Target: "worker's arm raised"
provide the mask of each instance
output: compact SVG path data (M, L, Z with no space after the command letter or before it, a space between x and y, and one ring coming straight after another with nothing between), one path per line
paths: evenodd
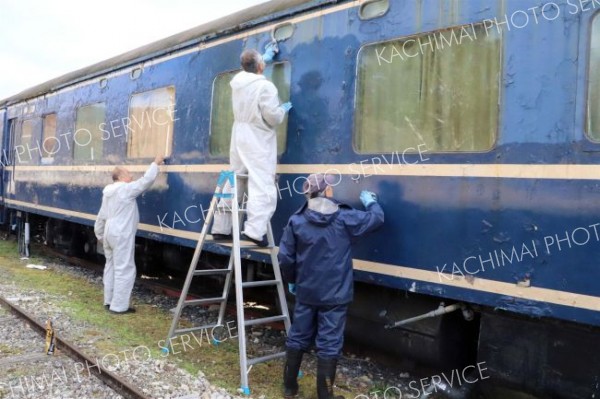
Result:
M262 117L270 126L274 127L282 123L286 113L285 109L280 106L277 89L271 82L267 82L262 89L259 98L259 105Z
M360 197L366 209L365 212L353 209L344 213L344 222L351 237L359 237L376 229L384 223L384 213L381 207L378 203L375 194L367 191L362 191Z
M140 195L149 188L154 182L159 172L158 165L164 162L164 158L158 155L143 176L139 179L133 182L127 184L124 190L126 190L126 195L131 198L135 198Z

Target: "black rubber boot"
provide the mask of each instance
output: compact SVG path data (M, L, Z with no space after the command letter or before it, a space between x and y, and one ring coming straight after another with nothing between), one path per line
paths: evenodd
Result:
M283 377L284 381L284 399L294 398L298 393L298 384L297 379L303 355L303 351L287 348L286 355L286 361L284 369L284 373Z
M333 396L333 387L335 378L337 363L337 359L326 359L318 358L317 369L317 393L318 399L346 399L342 396Z

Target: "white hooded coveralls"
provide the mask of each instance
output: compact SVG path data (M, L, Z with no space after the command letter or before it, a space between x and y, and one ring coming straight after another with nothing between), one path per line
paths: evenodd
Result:
M102 204L94 226L95 234L98 240L102 240L106 259L103 278L104 288L104 305L110 305L110 310L117 312L123 312L129 308L131 293L134 285L136 274L136 268L134 260L135 246L135 238L139 220L139 213L136 198L149 188L156 179L158 172L158 165L153 162L142 178L129 183L121 182L112 183L104 188L103 193Z
M277 190L275 184L275 177L277 158L277 144L275 127L283 122L285 115L284 109L280 107L280 102L277 89L273 83L266 79L263 75L241 71L231 80L234 120L230 148L230 168L236 173L248 173L248 183L247 218L244 228L244 232L247 236L259 240L266 234L268 222L275 211L277 200ZM231 214L223 212L216 212L212 230L213 234L231 234ZM227 201L223 201L218 205L222 208L228 207Z

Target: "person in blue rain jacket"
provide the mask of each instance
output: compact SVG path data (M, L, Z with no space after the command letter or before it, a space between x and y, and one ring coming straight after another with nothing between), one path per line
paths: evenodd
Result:
M286 362L284 370L284 398L292 398L298 394L297 377L304 352L308 351L314 340L317 350L317 391L319 399L333 399L333 387L338 359L343 348L343 336L348 306L353 298L353 273L351 247L354 240L376 229L384 223L384 214L374 193L362 190L360 198L367 211L357 210L332 198L335 175L312 174L308 177L303 189L309 200L290 219L284 230L280 244L278 258L284 280L288 283L290 292L296 296L293 322L286 343Z

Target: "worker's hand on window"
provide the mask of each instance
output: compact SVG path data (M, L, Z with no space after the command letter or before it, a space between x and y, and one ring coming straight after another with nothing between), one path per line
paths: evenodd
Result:
M291 295L296 295L296 284L290 283L288 283L288 289Z
M268 44L265 48L265 52L262 56L263 61L267 64L272 63L275 56L279 51L279 49L276 41L273 41Z
M291 102L288 102L284 103L280 106L285 112L289 112L292 107L293 107Z
M162 156L158 155L158 157L157 155L154 161L157 165L162 165L160 164L164 163L164 158L165 160L164 156Z
M360 195L360 199L366 209L369 205L370 205L376 202L377 202L377 197L375 193L365 190L363 190Z

